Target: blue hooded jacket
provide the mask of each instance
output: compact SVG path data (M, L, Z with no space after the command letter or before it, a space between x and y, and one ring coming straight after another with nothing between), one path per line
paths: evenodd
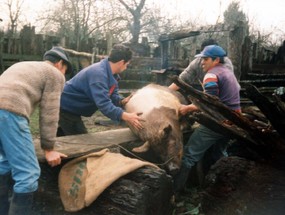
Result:
M78 115L83 116L89 116L94 115L95 111L100 110L104 115L113 120L117 121L121 120L121 118L123 111L119 106L119 101L122 99L118 93L118 82L119 78L120 78L118 74L113 75L111 69L110 65L107 58L97 63L91 65L87 67L82 70L65 84L61 98L61 109L68 112Z

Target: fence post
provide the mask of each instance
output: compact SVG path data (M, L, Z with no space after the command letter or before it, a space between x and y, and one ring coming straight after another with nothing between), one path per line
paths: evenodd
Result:
M248 34L248 28L247 28L245 23L241 22L240 22L235 26L234 30L230 31L229 35L229 39L228 54L234 66L234 72L238 80L240 80L241 75L242 59L242 46L243 48L245 38Z
M92 49L92 53L91 64L95 63L96 59L96 55L97 51L96 53L96 47L93 47Z

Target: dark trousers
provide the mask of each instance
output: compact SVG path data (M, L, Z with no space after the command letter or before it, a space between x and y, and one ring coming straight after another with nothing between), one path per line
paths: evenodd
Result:
M64 136L71 135L84 134L88 133L86 128L81 118L81 116L70 113L65 111L61 109L60 112L59 126L57 132L57 136Z

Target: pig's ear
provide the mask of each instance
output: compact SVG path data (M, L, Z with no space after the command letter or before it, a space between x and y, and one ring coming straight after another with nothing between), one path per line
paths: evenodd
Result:
M168 136L172 129L172 127L169 123L168 125L162 128L163 127L160 127L159 132L159 136L162 137L168 137Z
M146 141L142 146L136 147L131 150L134 152L140 153L148 151L150 147L150 145L148 141Z
M172 126L170 124L164 128L164 130L165 134L169 134L171 132L172 128Z

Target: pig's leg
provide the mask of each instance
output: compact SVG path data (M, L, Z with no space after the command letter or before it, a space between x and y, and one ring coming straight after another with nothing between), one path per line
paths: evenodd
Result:
M150 145L148 141L146 141L142 146L136 147L131 150L134 152L140 153L148 151L150 147Z

